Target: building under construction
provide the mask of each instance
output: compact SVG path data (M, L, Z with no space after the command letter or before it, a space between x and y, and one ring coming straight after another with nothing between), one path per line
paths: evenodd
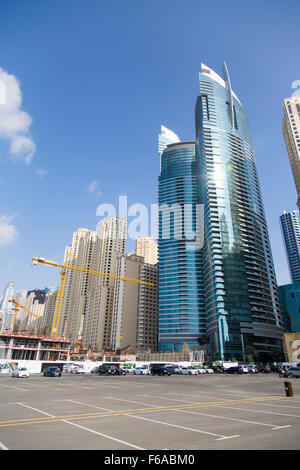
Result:
M2 333L0 336L0 359L15 360L32 360L47 361L68 360L70 356L70 352L71 342L65 338L54 338L32 334L22 334L15 332L17 333Z

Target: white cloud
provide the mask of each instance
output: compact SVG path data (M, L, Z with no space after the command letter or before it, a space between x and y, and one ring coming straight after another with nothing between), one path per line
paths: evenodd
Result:
M41 168L39 169L38 169L35 171L36 175L40 177L40 179L44 178L47 174L47 170L46 170L42 168Z
M17 239L18 233L16 227L10 222L13 220L14 216L0 216L0 247L14 243Z
M94 181L91 182L88 187L88 191L97 195L98 196L102 195L101 191L99 191L99 182L94 180Z
M36 150L36 146L30 135L29 131L32 121L30 115L21 109L22 99L22 95L19 82L13 74L8 74L4 69L0 67L0 138L9 141L9 152L13 160L22 160L27 164L30 162Z

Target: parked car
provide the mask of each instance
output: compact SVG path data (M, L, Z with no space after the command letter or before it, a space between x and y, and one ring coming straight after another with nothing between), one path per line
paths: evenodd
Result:
M115 364L111 365L107 364L104 364L99 367L99 375L126 375L126 371L123 370L119 365Z
M224 373L224 368L220 366L209 366L213 369L214 373Z
M83 374L87 371L85 371L83 366L75 366L77 367L73 367L71 371L71 373L76 374Z
M120 366L121 369L127 374L133 374L134 372L135 367L134 369L134 367L124 366Z
M154 364L150 366L150 371L151 375L159 375L161 376L166 375L170 376L171 374L171 373L167 366L162 364Z
M22 378L20 377L28 378L30 374L29 373L28 369L25 367L21 367L16 369L12 372L12 377L17 378Z
M134 368L134 375L150 375L150 369L149 367L145 365L145 366L138 367Z
M206 373L211 374L215 373L214 372L213 368L212 368L209 366L205 366Z
M243 373L247 373L249 372L248 367L247 365L243 364L239 364L239 366L242 370Z
M291 367L285 372L285 376L291 378L296 378L300 377L300 367Z
M197 373L200 374L206 374L207 372L205 367L197 367Z
M168 372L169 370L171 374L180 374L180 367L175 365L168 365L166 366L168 370Z
M249 365L248 368L249 373L252 374L257 374L259 372L258 367L259 366L252 364L254 365Z
M269 366L263 365L258 365L258 372L263 373L269 373L271 372L271 368Z
M45 369L43 373L43 376L52 377L60 377L62 375L61 370L57 367L52 366Z
M183 375L197 375L198 373L198 369L196 367L188 366L181 366L180 369L180 374Z
M226 369L225 368L225 373L228 374L241 374L243 373L243 369L239 366L232 366L234 367L230 367Z

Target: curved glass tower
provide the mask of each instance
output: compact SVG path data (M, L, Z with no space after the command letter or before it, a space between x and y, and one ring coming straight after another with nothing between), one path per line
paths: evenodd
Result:
M180 142L175 134L165 131L160 136L159 145L161 160L161 171L159 179L159 267L159 351L181 351L184 344L188 344L190 348L197 345L197 340L201 334L205 333L205 320L203 308L203 291L201 287L201 251L195 246L196 216L197 205L199 201L199 190L195 146L195 142Z
M225 63L223 69L224 80L208 67L202 64L200 76L200 93L196 105L196 153L199 166L199 183L200 201L204 206L204 246L202 251L203 261L203 276L205 295L205 307L207 319L207 332L210 337L211 358L245 360L246 355L258 351L266 355L275 350L281 350L282 329L276 281L266 221L263 207L254 154L247 116L238 98L232 90L229 75Z

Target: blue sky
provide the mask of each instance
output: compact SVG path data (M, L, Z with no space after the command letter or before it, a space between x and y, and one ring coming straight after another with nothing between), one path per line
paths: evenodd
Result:
M108 203L117 205L118 195L127 195L129 204L142 203L148 206L157 202L157 182L159 171L157 140L161 123L176 132L182 140L194 139L194 109L198 91L198 75L201 61L222 75L222 63L226 60L233 88L245 107L250 123L278 282L282 284L290 282L279 225L279 217L283 210L296 210L296 192L281 130L282 100L293 94L292 83L300 78L299 55L299 1L277 2L266 0L262 2L179 0L26 0L13 0L0 3L0 68L18 80L22 95L18 117L23 118L30 116L32 123L23 123L24 149L31 152L27 159L15 148L13 153L11 139L0 133L0 226L8 227L8 238L0 247L0 296L8 281L13 280L19 290L58 285L59 269L43 266L31 267L31 257L40 255L60 261L66 245L71 243L73 231L80 227L95 229L99 219L96 215L97 204ZM99 184L93 193L87 189L95 180ZM127 251L133 250L134 243L129 240Z

